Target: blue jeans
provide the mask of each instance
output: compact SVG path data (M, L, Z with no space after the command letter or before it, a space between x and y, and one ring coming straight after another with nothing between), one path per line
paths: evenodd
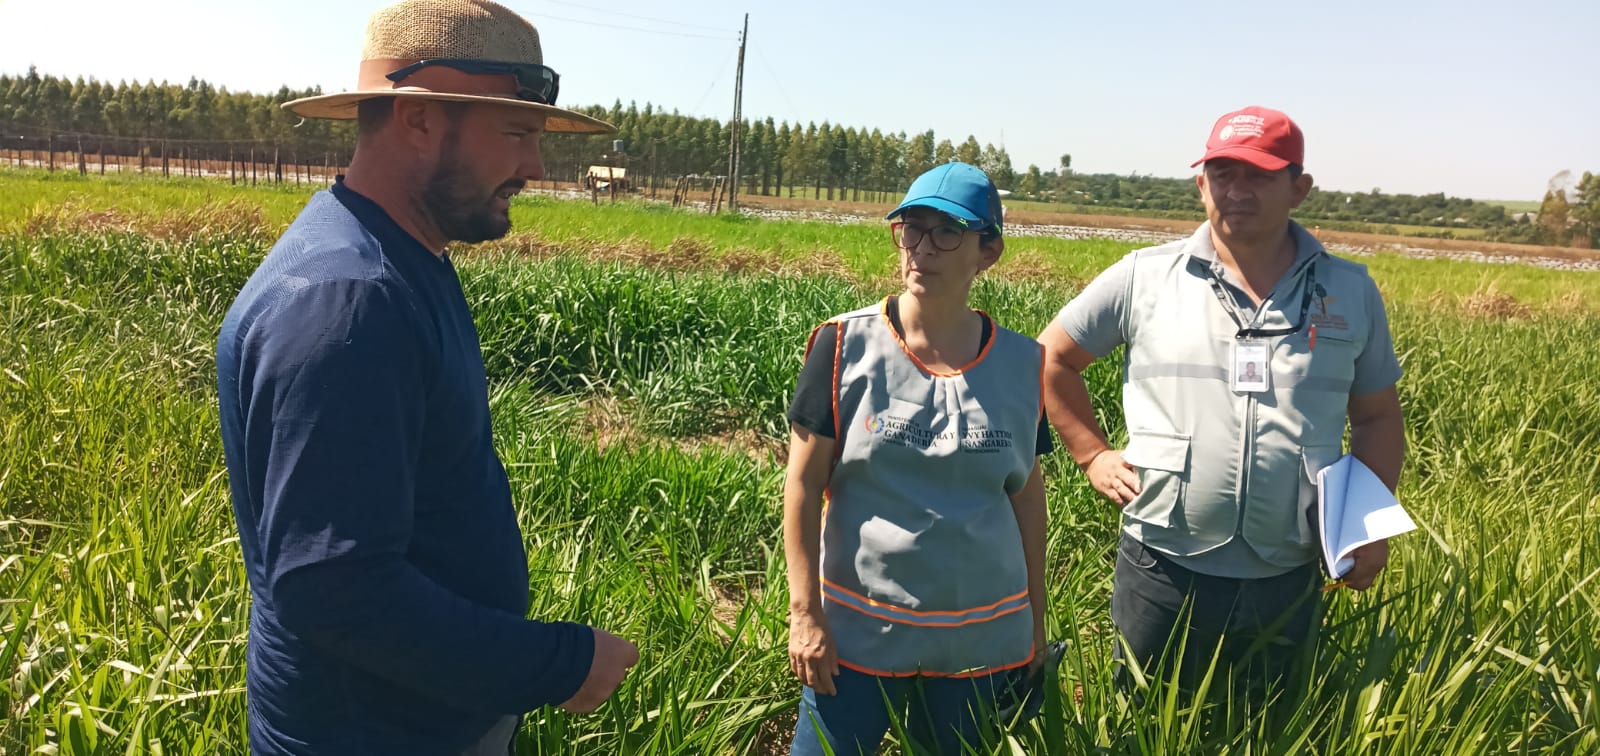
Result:
M1004 672L976 678L886 677L871 675L841 667L840 674L833 679L838 695L818 695L810 686L803 689L795 738L791 747L791 756L822 756L824 739L837 756L873 755L893 722L897 723L914 742L906 747L907 754L939 754L950 756L964 753L963 743L983 753L983 744L993 739L998 730L991 717L997 689L1005 679Z

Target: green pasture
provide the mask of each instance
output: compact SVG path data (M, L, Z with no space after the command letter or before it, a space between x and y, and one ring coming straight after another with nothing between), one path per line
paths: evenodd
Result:
M498 446L511 479L530 560L533 616L593 623L639 642L643 661L612 701L590 716L534 711L518 735L519 754L759 754L784 752L800 688L788 671L780 511L785 407L811 326L893 291L892 252L882 227L721 218L667 208L519 200L515 239L455 253L481 331ZM1364 258L1390 297L1410 455L1400 494L1422 529L1396 541L1391 566L1374 591L1332 593L1309 675L1263 713L1216 691L1191 699L1154 680L1139 703L1111 692L1108 602L1116 517L1060 452L1048 457L1050 635L1072 641L1043 718L1010 729L994 753L1461 754L1600 753L1600 419L1599 274L1378 256ZM244 662L250 596L234 531L216 419L213 344L224 310L307 192L202 183L0 175L0 503L0 754L245 753ZM974 302L1017 331L1038 332L1085 279L1130 248L1126 243L1015 239L997 275L980 280ZM1115 436L1119 365L1104 359L1088 372L1094 398ZM115 211L119 221L76 227L50 208ZM1503 294L1523 306L1502 312L1477 303Z

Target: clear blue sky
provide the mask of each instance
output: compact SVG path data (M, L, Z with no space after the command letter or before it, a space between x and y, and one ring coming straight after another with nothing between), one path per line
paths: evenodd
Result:
M1600 68L1593 56L1600 1L1552 0L1517 4L1476 0L1315 3L1256 0L1220 2L882 2L833 0L734 3L711 0L508 0L541 29L547 62L562 73L564 103L650 102L688 114L726 118L731 113L736 35L744 11L752 16L745 82L745 115L912 132L931 128L957 144L967 136L1006 147L1019 171L1032 162L1048 169L1069 152L1076 171L1186 176L1218 114L1251 103L1284 109L1307 133L1307 168L1325 188L1537 200L1558 170L1600 171ZM183 81L194 75L234 90L269 91L281 86L351 89L366 18L383 0L146 0L0 0L0 72L19 74L31 64L52 75Z

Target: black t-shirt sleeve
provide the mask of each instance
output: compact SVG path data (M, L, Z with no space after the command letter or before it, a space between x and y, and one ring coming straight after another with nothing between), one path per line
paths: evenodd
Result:
M1053 452L1055 447L1054 440L1047 416L1041 413L1036 443L1036 456L1041 456Z
M788 413L789 421L823 437L835 438L835 428L833 407L834 375L838 325L834 323L825 323L817 329L804 364L797 379L795 391Z

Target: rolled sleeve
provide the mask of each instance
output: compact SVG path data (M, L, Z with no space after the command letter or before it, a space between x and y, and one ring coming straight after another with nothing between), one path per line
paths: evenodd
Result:
M1350 391L1356 396L1374 393L1389 388L1397 383L1403 373L1394 346L1384 303L1375 283L1369 279L1364 299L1370 330L1363 349L1355 360L1354 375Z
M1103 271L1059 311L1055 321L1078 345L1096 357L1101 357L1126 342L1125 325L1129 291L1134 268L1134 258L1131 253Z

